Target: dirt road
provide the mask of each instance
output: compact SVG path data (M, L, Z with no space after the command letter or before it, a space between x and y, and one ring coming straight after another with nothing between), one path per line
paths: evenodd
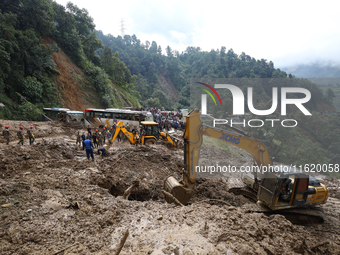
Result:
M321 176L322 181L330 188L330 197L327 204L320 206L325 215L325 223L302 226L293 224L280 215L267 216L261 213L246 213L241 206L251 202L243 196L236 196L227 192L227 181L220 177L211 179L201 178L197 181L195 196L187 206L181 207L166 203L161 192L164 180L171 174L180 180L183 166L183 150L169 150L161 145L143 146L136 147L129 144L115 142L111 148L108 157L100 158L96 155L94 162L88 161L83 150L75 145L77 130L58 122L22 122L0 120L0 129L7 124L14 135L10 145L0 144L0 254L114 254L126 230L129 230L129 235L120 254L271 254L340 254L340 230L339 221L340 203L339 180ZM36 145L29 146L26 139L24 146L16 144L15 134L20 125L35 127ZM240 165L249 163L249 158L228 154L224 151L214 151L215 154L223 155L221 162ZM141 184L133 191L128 200L122 198L123 193L136 179ZM202 148L201 163L211 157L211 148Z

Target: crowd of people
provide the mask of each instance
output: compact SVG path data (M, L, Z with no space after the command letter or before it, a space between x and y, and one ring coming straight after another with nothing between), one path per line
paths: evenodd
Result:
M76 143L77 146L82 146L83 150L86 150L86 154L88 159L92 158L93 161L94 159L93 149L96 148L99 156L106 156L107 153L103 145L112 138L115 133L116 129L116 124L112 125L109 129L106 124L104 127L98 128L95 129L89 126L87 128L87 135L84 131L81 135L80 131L77 132ZM183 120L183 113L179 112L165 111L164 108L160 109L152 108L138 108L134 110L147 111L152 113L154 121L158 123L159 131L163 131L164 129L168 131L173 128L177 130L178 129L180 130L185 129L185 123ZM24 127L20 125L20 127L16 134L19 140L17 144L23 145L25 137L24 134ZM5 126L5 128L2 132L2 134L5 138L7 146L10 142L10 137L14 137L13 136L10 131L9 126ZM26 132L29 139L29 144L32 145L35 140L33 132L34 128L32 125ZM141 134L143 137L143 130L130 130L130 126L127 124L125 127L128 132L133 132L135 138L139 139ZM117 135L117 141L120 142L124 136L121 131ZM138 144L136 142L136 147Z
M97 152L99 156L105 156L108 154L103 146L104 143L105 145L106 140L110 140L114 134L116 130L116 127L114 123L114 125L110 127L110 129L109 130L106 124L104 127L98 129L98 128L93 131L91 127L89 125L87 128L87 133L86 135L84 131L82 135L81 136L80 131L77 132L76 145L81 145L82 143L83 150L86 150L86 153L88 160L91 156L92 160L94 160L94 156L93 151L94 148L98 148ZM119 142L121 139L121 134L118 134L117 138Z
M168 131L172 128L176 130L183 130L185 129L185 125L186 123L183 118L183 113L180 111L176 112L170 111L165 111L164 109L160 110L162 109L150 108L152 109L146 109L152 113L154 121L158 123L159 125L159 130L162 131L165 129Z

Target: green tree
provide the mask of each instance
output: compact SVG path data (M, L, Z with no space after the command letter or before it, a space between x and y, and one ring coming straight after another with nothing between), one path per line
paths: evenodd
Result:
M334 92L331 88L328 88L326 92L326 97L329 102L332 102L335 97L336 99L336 96Z
M151 46L149 49L149 50L151 53L155 53L156 55L157 51L157 43L154 41L152 41Z

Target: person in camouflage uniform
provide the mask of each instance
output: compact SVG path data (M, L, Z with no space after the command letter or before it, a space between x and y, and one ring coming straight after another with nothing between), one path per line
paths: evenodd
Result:
M98 135L97 139L98 141L98 147L102 147L103 145L103 137L101 132L99 132Z
M103 141L105 145L106 139L107 125L105 125L105 128L104 126L102 131L103 137Z
M33 126L31 126L30 129L27 130L27 134L29 139L29 143L30 145L33 144L35 139L33 133Z
M6 144L8 145L9 144L10 136L11 135L9 130L9 126L5 126L5 128L2 132L3 137L4 136L6 140Z
M18 145L19 144L21 143L23 146L24 139L23 141L24 137L22 131L24 129L21 125L20 128L17 133L17 136L19 139Z
M77 132L76 145L80 144L78 145L80 146L81 145L81 141L82 139L80 133L80 131Z

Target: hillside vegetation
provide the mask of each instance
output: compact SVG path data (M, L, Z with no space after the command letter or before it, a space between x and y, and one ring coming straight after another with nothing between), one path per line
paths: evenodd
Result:
M209 84L214 84L214 79L231 80L243 90L245 96L249 86L254 88L253 102L256 109L269 109L272 103L272 87L299 87L308 89L311 93L311 99L305 105L313 116L305 116L295 107L289 109L286 118L297 119L299 124L296 128L285 128L278 124L273 128L269 125L259 128L252 128L248 130L254 137L265 140L276 161L284 163L303 164L337 163L340 153L340 127L339 118L337 114L325 115L320 112L336 111L331 101L335 98L330 89L325 92L309 80L298 78L275 67L273 62L262 59L258 60L243 52L239 55L223 46L219 49L214 49L209 52L203 51L198 47L189 47L183 52L172 50L169 46L164 49L154 41L142 43L135 34L115 37L95 30L95 25L87 10L79 8L69 2L66 8L50 0L13 0L0 2L0 100L7 107L0 107L0 118L15 119L39 119L36 108L63 106L82 111L86 107L102 108L107 107L138 106L172 109L198 107L199 99L191 90L197 79L202 79ZM219 92L223 100L223 106L215 107L212 100L208 99L208 107L214 115L223 118L232 113L233 101L231 94L226 90ZM279 105L277 111L267 118L282 119ZM24 103L16 91L28 99L32 104ZM247 78L258 80L247 87ZM279 86L276 78L280 78ZM246 104L245 111L249 111Z
M103 47L102 42L96 37L95 26L86 9L81 9L71 3L67 3L67 8L50 0L13 0L0 2L0 101L7 106L0 110L0 118L21 119L40 119L33 105L21 102L18 92L38 108L63 106L72 108L76 110L84 110L85 106L104 107L139 106L138 100L139 96L134 90L133 85L136 79L122 61L117 58L112 52L106 52L104 57L98 56L94 50ZM109 73L103 70L108 66L114 71Z

